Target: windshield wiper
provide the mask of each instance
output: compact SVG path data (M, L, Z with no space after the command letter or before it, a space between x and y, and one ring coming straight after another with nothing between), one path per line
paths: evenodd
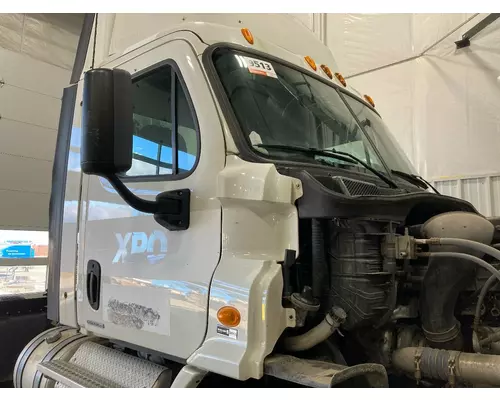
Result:
M254 147L259 147L267 149L267 148L272 149L296 151L305 153L306 154L310 154L321 155L336 158L343 161L361 165L368 170L374 174L386 183L392 188L397 189L398 187L395 182L394 182L383 174L363 161L357 157L349 153L338 151L331 149L325 150L314 148L309 148L297 146L288 145L272 144L255 144Z
M404 171L392 170L391 169L391 173L395 175L399 176L416 185L424 189L426 189L431 188L435 193L440 195L440 193L436 188L423 178L420 176L403 172Z
M302 147L298 146L291 145L271 144L255 144L252 146L267 149L274 149L287 151L287 150L317 155L332 156L332 154L328 151L319 149ZM341 156L335 158L337 158L343 161L355 164L356 162L349 158L345 158Z

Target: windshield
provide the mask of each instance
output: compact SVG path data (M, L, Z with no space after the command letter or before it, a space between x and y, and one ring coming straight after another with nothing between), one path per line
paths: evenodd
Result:
M394 142L381 118L366 105L331 86L306 74L277 62L273 62L231 49L219 49L214 55L214 64L248 145L261 155L269 158L305 162L322 163L353 168L361 167L351 161L312 152L294 151L292 147L308 149L330 150L339 151L351 154L380 172L387 173L392 169L413 174L410 164Z
M359 122L363 126L366 133L374 144L384 160L390 169L407 173L416 174L414 168L397 142L393 137L385 123L378 114L358 100L348 95L341 93L344 98Z

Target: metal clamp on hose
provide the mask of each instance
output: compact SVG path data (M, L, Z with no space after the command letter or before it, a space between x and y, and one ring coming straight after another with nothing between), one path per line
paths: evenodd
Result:
M418 386L421 380L422 376L422 375L420 367L422 354L423 348L418 347L415 349L414 362L415 370L414 374L416 381L416 382Z
M395 350L392 357L394 367L410 374L415 374L415 377L423 376L432 379L438 379L444 381L448 381L450 385L456 385L457 382L464 382L470 384L492 385L490 386L500 387L500 355L478 354L444 350L425 347L418 348L414 347L406 347Z
M450 356L448 360L448 375L449 373L448 382L450 387L455 387L456 383L456 363L458 356L461 353L457 352L450 352Z
M345 311L342 308L334 306L331 310L326 316L325 319L335 331L341 324L345 322L347 315Z

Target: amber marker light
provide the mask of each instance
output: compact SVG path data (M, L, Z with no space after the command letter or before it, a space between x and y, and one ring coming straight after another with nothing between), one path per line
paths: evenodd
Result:
M315 71L317 70L317 67L315 61L309 56L307 56L303 58L305 59L305 60L311 68Z
M217 318L220 323L227 327L234 327L238 326L241 320L241 316L239 311L235 307L229 306L225 306L218 310L217 314Z
M240 30L242 31L241 32L244 37L249 44L253 45L254 43L254 39L252 34L249 29L245 28L244 28Z

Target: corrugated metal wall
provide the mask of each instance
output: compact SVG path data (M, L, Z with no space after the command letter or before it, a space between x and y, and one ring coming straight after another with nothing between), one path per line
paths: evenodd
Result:
M500 174L496 175L477 176L454 178L433 181L433 183L437 190L443 194L460 198L470 202L474 205L479 212L486 216L500 216Z
M0 206L0 229L31 230L48 230L48 207L50 195L52 164L63 88L69 83L70 75L83 18L81 14L0 14Z

